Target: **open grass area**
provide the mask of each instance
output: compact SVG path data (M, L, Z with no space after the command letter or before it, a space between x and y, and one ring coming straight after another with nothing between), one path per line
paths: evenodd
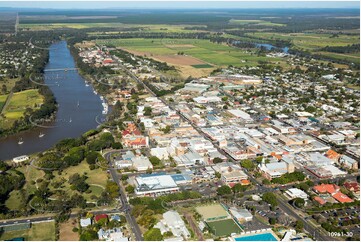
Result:
M36 189L36 185L35 184L31 184L31 181L35 181L40 178L43 178L45 174L45 172L41 170L39 170L29 165L28 166L24 166L17 168L17 169L25 175L26 182L24 186L24 188L29 194L33 194L34 193Z
M30 229L13 231L5 232L0 235L0 240L9 240L13 238L19 237L23 237L26 241L55 241L55 223L56 222L52 221L50 222L38 223L34 223L32 224Z
M211 222L206 222L207 225L212 232L214 234L217 236L228 236L232 234L233 233L238 233L242 232L238 225L236 225L234 221L231 219L225 219L227 220L222 220Z
M2 116L3 114L5 118L0 118L0 127L4 128L5 129L10 128L14 121L21 118L24 114L25 112L28 108L34 110L40 108L40 106L43 102L43 97L39 94L38 89L29 89L31 90L27 90L19 92L13 94L11 98L8 106L2 111Z
M15 190L11 192L8 199L6 200L5 204L8 209L13 210L18 210L25 206L26 200L25 202L23 197L18 190Z

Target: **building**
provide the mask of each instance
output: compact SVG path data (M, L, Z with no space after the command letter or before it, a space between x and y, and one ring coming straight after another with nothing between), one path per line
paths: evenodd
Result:
M345 182L344 185L344 187L348 190L352 192L356 195L360 195L360 186L358 182Z
M336 185L332 184L320 184L322 185L317 185L313 187L313 189L316 193L321 194L327 194L340 203L349 203L354 201L346 195L341 192L340 191L340 187ZM323 202L319 199L321 201L317 201L321 204ZM322 197L322 198L324 201L326 197Z
M284 174L289 173L291 173L295 171L295 167L293 163L291 162L287 162L283 161L265 164L264 159L261 164L258 165L258 169L260 170L264 177L265 177L270 180L274 178L276 178L280 177Z
M285 195L291 199L300 198L304 199L305 200L309 199L308 198L308 194L303 191L297 188L292 188L288 189L285 193Z
M229 210L229 211L232 215L238 221L242 223L243 222L247 222L252 220L253 219L253 215L246 209L238 209L235 207L231 207Z
M174 180L171 175L163 174L144 174L136 177L134 182L136 195L145 196L155 196L170 193L176 192L180 191L178 186Z
M228 109L228 113L229 113L236 117L237 118L241 119L239 120L247 123L250 123L254 121L249 114L241 110L233 109L229 110Z
M359 169L359 165L357 161L348 156L344 155L342 155L339 160L340 164L349 169L357 170Z
M21 156L13 158L13 162L18 163L19 163L29 160L29 156L24 155L22 156Z
M149 169L153 169L153 165L152 164L149 160L148 157L144 156L136 156L131 159L133 167L138 171L145 171Z
M183 237L184 239L188 239L191 235L184 222L177 211L168 211L167 212L163 214L163 219L154 226L155 228L159 228L162 234L167 233L165 232L171 231L174 236L179 237Z
M91 218L84 218L86 219L81 218L80 221L80 226L82 227L86 227L92 224L92 222Z

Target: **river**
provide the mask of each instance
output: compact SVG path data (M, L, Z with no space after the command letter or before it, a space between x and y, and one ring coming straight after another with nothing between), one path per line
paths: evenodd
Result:
M75 63L72 57L65 41L61 41L51 45L49 51L49 61L44 70L44 83L50 87L59 105L55 121L51 124L45 124L44 127L38 127L0 140L0 160L5 160L22 155L28 155L37 152L43 151L53 146L61 139L78 137L85 132L98 126L98 122L104 118L102 114L103 108L100 96L95 93L90 85L86 85L85 79L81 77L75 67ZM23 144L18 144L19 140L23 140ZM44 137L39 137L41 133ZM66 71L63 69L70 69Z

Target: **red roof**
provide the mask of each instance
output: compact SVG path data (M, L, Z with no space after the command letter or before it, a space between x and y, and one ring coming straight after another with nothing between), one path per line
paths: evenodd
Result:
M105 214L100 214L96 215L94 219L95 219L96 223L97 222L101 219L105 219L103 218L107 219L109 217Z
M341 192L337 192L337 193L333 195L333 199L334 198L341 203L349 203L354 201L346 195Z
M326 193L333 194L339 191L339 186L332 184L320 184L322 185L317 185L312 188L319 193Z
M320 197L316 196L317 197L314 197L315 202L316 201L321 205L325 204L327 202L325 200Z
M349 190L354 192L358 192L360 191L360 187L359 183L355 182L345 182L344 184L345 188Z

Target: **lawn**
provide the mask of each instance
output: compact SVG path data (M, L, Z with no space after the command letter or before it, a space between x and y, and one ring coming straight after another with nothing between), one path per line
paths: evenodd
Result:
M25 206L24 204L26 203L26 202L23 197L18 190L15 190L11 192L8 199L6 200L5 204L8 209L13 210L18 210Z
M25 240L30 241L55 241L55 223L56 222L52 221L50 222L38 223L34 223L32 224L30 229L13 231L5 232L0 235L0 240L8 240L17 237L23 237Z
M238 227L233 220L234 219L225 219L227 220L222 220L211 222L206 222L206 223L211 231L217 236L228 236L232 234L233 233L239 233L243 231Z

